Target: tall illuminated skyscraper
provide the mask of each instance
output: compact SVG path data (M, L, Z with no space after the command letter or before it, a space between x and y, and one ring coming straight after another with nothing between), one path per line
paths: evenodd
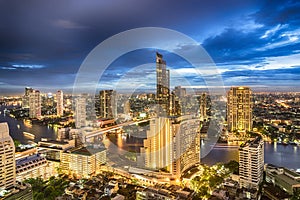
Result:
M116 96L116 92L113 90L103 90L101 91L100 92L100 117L105 118L116 118L117 113Z
M0 188L3 189L11 188L15 186L16 182L16 172L15 153L15 148L14 143L12 138L10 137L9 132L8 124L6 123L0 123L0 175Z
M258 189L259 185L261 182L263 178L264 158L264 143L262 138L258 136L255 140L246 142L246 143L241 145L239 149L239 165L240 185L241 187L250 188L254 188Z
M163 57L161 54L157 53L156 54L156 68L157 86L156 99L159 106L160 106L160 110L158 114L160 116L168 116L170 113L170 73L168 69L166 69L166 63L164 59L163 61Z
M156 169L158 169L171 166L172 160L172 140L173 136L171 133L171 121L169 118L161 117L157 117L150 121L150 129L147 133L147 139L144 140L145 158L145 166L149 168Z
M179 178L187 170L195 165L200 163L200 134L199 130L200 126L200 118L195 118L189 115L185 115L174 119L171 127L171 131L173 136L172 165L170 170L172 174Z
M57 106L57 116L63 116L64 112L63 96L63 91L59 90L58 90L56 94Z
M232 88L228 91L227 98L227 120L229 131L233 131L237 130L242 131L251 131L252 129L252 92L250 88L248 87L230 87Z
M86 121L87 119L86 107L87 101L86 103L86 98L82 96L80 96L75 99L75 124L76 128L78 128L85 127L87 123Z
M41 116L41 95L39 90L31 90L29 93L29 117L32 118L40 118Z
M155 169L165 169L178 178L180 178L183 172L196 164L200 163L200 139L199 130L200 122L199 118L194 118L191 116L180 116L182 117L173 118L159 117L155 118L150 121L150 129L147 133L147 139L144 140L144 147L140 150L144 155L144 159L145 167Z

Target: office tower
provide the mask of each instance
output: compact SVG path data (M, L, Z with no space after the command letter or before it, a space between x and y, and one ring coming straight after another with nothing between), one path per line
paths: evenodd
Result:
M6 123L0 123L0 158L1 156L0 163L0 189L8 189L14 187L16 183L16 173L15 154L15 148L14 143L12 138L10 137L9 132L8 124Z
M86 120L87 116L86 109L86 98L82 96L80 96L75 99L75 127L78 128L85 127L87 123Z
M263 177L264 157L264 143L262 137L258 137L254 139L254 140L246 142L247 143L241 145L239 149L239 165L240 185L241 187L250 188L254 188L258 189L258 187L261 182Z
M157 102L160 107L158 113L156 113L160 116L168 116L170 113L170 89L169 91L170 85L170 76L169 71L170 70L166 69L166 63L163 59L163 57L161 54L157 53L156 54L156 69L157 83L157 87L156 98Z
M100 91L100 98L99 96L100 102L100 117L103 118L116 118L117 113L116 98L116 92L113 90L104 90Z
M56 94L57 106L57 116L63 116L64 112L64 108L63 97L63 91L59 90L58 90Z
M207 119L206 107L207 103L206 99L207 97L206 98L206 93L203 93L200 97L200 117L201 121L203 121Z
M36 90L33 90L29 92L29 117L32 118L40 118L41 116L41 98L40 91Z
M200 120L191 116L181 116L183 117L171 118L159 117L155 118L150 121L150 129L147 133L147 139L144 140L144 147L140 149L143 154L143 156L145 167L155 169L164 169L168 171L173 175L180 178L181 174L189 168L199 163L200 163L200 136L199 132Z
M22 108L29 108L29 94L34 90L32 88L28 87L25 88L25 93L22 99Z
M230 87L232 88L228 91L227 98L227 119L228 127L229 131L236 131L234 130L243 131L251 131L252 129L252 92L250 88L248 87Z

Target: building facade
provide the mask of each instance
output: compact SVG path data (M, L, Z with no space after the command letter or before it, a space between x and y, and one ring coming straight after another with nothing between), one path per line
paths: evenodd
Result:
M200 163L200 124L200 118L194 118L190 116L182 116L178 118L173 123L171 129L174 136L175 134L175 139L173 147L173 159L171 171L173 175L176 175L176 177L181 177L182 173L186 171L192 167Z
M251 131L252 129L252 92L250 88L248 87L230 87L232 88L228 91L227 98L227 119L228 127L229 131Z
M41 117L41 95L39 90L31 90L29 94L29 117L32 118L37 118L37 119Z
M87 124L87 114L86 107L87 105L86 98L81 96L75 99L75 124L76 128L78 128L85 127Z
M72 174L78 177L85 178L87 178L97 173L100 169L101 165L105 164L106 162L106 149L100 148L94 148L82 147L80 148L75 148L62 153L61 162L61 169L64 173L68 174Z
M26 87L25 89L25 93L22 99L22 108L29 108L29 97L30 91L31 93L33 89L29 87Z
M170 72L166 67L166 61L164 60L162 55L158 53L156 53L156 73L157 83L156 100L159 106L158 116L169 116L170 112Z
M100 102L100 109L99 113L101 118L116 118L117 113L116 96L116 91L112 90L103 90L101 91L100 92L100 98L99 96Z
M200 163L200 132L199 134L200 121L198 118L194 118L190 116L182 116L174 118L158 117L150 121L150 129L147 133L147 139L144 140L144 146L141 150L144 157L144 163L146 168L157 169L163 169L167 171L178 178L181 177L182 173L191 167L196 165Z
M57 116L63 116L64 112L64 105L63 100L64 102L63 97L63 91L59 90L58 90L56 94L57 108Z
M0 123L0 175L0 189L8 189L14 187L16 184L16 172L15 153L15 148L13 140L10 136L9 133L9 128L7 123Z
M207 119L207 107L206 109L207 101L207 97L206 93L202 93L200 97L200 117L201 121L203 121Z
M239 149L239 167L240 183L240 187L258 189L259 185L262 181L263 177L264 163L264 142L262 138L258 137L254 139L254 140L246 142L247 143L241 145Z
M16 179L21 182L27 179L31 178L35 178L39 177L45 180L51 177L52 176L56 175L56 170L54 165L52 162L48 162L45 157L44 157L39 154L34 154L28 156L24 158L17 159L16 162Z

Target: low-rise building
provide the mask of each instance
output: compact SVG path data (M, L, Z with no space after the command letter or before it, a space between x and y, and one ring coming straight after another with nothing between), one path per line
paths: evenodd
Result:
M62 153L61 162L61 170L65 173L71 175L75 175L76 177L83 178L83 177L87 178L95 174L96 174L96 172L100 170L101 165L105 164L106 162L106 149L104 148L82 147L78 148L74 148L69 150Z
M33 200L33 193L32 188L30 184L18 183L13 187L8 190L1 190L0 188L0 200Z
M45 157L44 157L39 154L35 154L24 158L18 159L16 161L16 179L21 182L22 181L29 178L35 178L39 177L43 179L47 179L55 175L56 170L54 164L50 162L47 161Z
M290 170L286 168L276 166L274 165L268 164L265 166L266 176L266 181L273 184L274 185L279 187L285 191L290 194L292 194L296 191L300 190L300 174L296 172Z

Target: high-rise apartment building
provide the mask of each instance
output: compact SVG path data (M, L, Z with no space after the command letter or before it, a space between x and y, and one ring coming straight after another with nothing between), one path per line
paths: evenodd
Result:
M156 68L157 86L156 99L159 106L160 106L159 109L158 115L161 116L168 116L170 113L170 73L168 69L166 67L166 63L164 59L163 61L163 57L161 54L157 53L156 54Z
M254 139L254 140L246 142L247 143L241 145L239 149L239 168L240 182L240 186L246 188L253 188L258 189L259 185L261 182L263 178L264 162L264 143L262 137L258 137Z
M63 91L59 90L58 90L56 94L57 106L57 116L63 116L64 112L64 108L63 97Z
M78 128L85 127L87 124L86 117L87 119L86 107L87 101L86 103L86 98L82 96L80 96L75 99L75 124L76 128Z
M41 116L41 95L39 90L30 90L29 95L29 117L32 118L40 118Z
M189 116L183 116L175 118L158 117L150 121L150 129L147 133L147 139L144 140L144 147L140 150L144 155L144 159L145 167L155 169L165 169L175 176L180 177L182 173L191 167L199 163L200 163L200 137L199 132L200 120Z
M232 88L228 91L227 98L227 119L228 127L229 131L251 131L252 129L252 92L250 88L248 87L230 87Z
M25 89L25 93L22 99L22 107L25 108L29 108L29 95L32 91L33 89L29 87L26 87Z
M206 108L207 102L207 98L206 93L203 93L200 97L200 117L201 121L203 121L207 119L207 112Z
M100 92L100 98L99 96L100 102L100 111L99 113L101 118L116 118L117 113L116 96L116 92L113 90L103 90L101 91Z
M179 97L175 95L175 92L173 92L175 91L171 92L170 97L170 116L180 116L182 114L181 109L181 103Z
M15 148L14 143L12 138L10 137L9 132L8 124L6 123L0 123L0 175L0 189L8 189L14 187L16 183L16 172L15 153Z

